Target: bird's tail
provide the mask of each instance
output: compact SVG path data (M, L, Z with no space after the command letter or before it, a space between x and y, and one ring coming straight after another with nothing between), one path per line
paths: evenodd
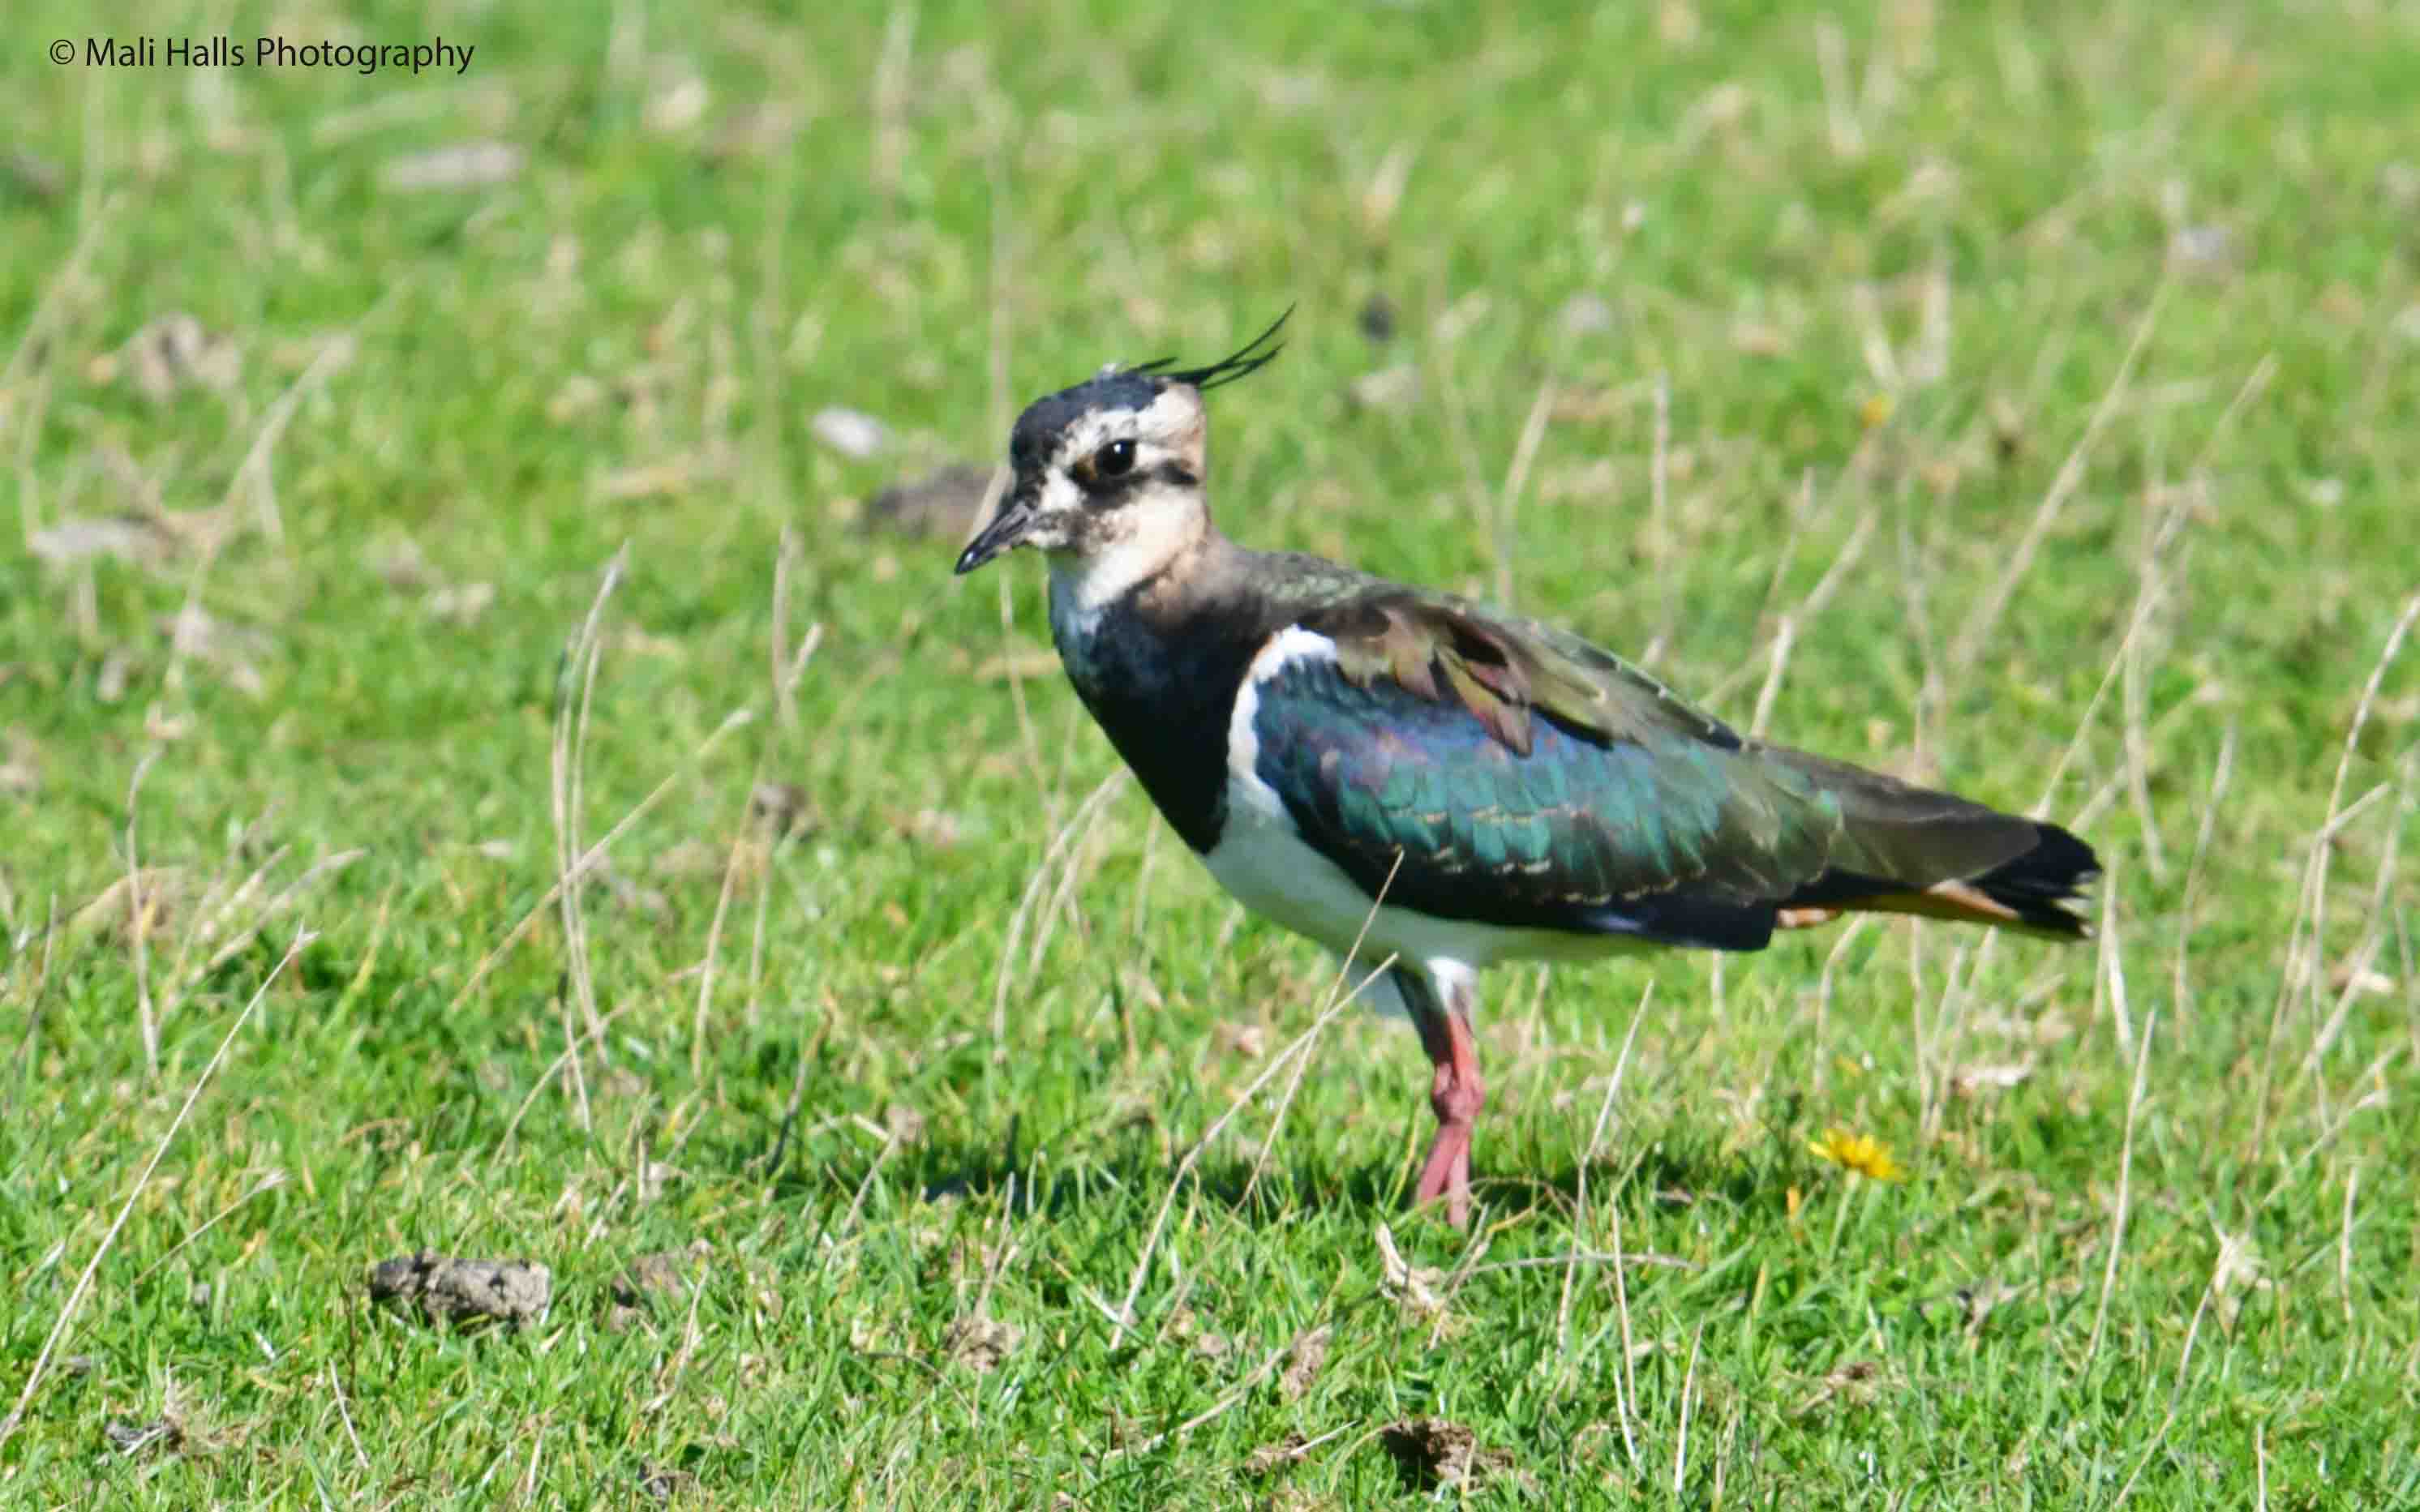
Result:
M1794 751L1770 749L1767 753L1812 779L1839 803L1846 833L1839 862L1780 903L1811 921L1838 911L1889 912L1957 919L2068 939L2089 936L2089 922L2069 906L2100 870L2091 847L2059 825L2011 815L1946 794L1916 787L1877 773Z

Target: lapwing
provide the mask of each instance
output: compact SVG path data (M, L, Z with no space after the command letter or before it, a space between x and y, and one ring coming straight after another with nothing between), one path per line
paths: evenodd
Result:
M1051 635L1075 690L1176 833L1245 907L1337 951L1374 1005L1410 1019L1432 1063L1435 1133L1415 1192L1466 1226L1473 1125L1485 1095L1472 1032L1480 973L1508 959L1583 960L1655 947L1755 951L1784 931L1861 911L1917 915L2072 940L2088 930L2068 904L2098 870L2092 849L2065 829L1736 733L1634 666L1566 631L1445 594L1400 584L1312 556L1253 551L1218 532L1207 509L1207 391L1252 374L1276 357L1281 319L1239 351L1208 366L1116 365L1026 408L1009 440L1014 481L955 563L963 575L1020 546L1046 555Z

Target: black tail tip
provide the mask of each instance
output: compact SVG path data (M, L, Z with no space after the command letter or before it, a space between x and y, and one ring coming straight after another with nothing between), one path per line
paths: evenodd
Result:
M1994 902L2014 911L2023 925L2052 934L2079 939L2091 936L2090 919L2065 905L2081 900L2085 888L2102 872L2093 848L2069 831L2054 824L2038 823L2035 848L1972 880L1972 885Z

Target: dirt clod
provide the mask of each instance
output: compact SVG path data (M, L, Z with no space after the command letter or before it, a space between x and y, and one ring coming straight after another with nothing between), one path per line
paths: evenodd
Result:
M998 1367L1021 1341L1024 1330L1014 1324L976 1315L959 1319L945 1332L940 1351L948 1359L983 1374Z
M137 388L154 402L164 402L184 387L196 386L223 393L233 391L240 378L242 352L232 337L209 332L194 316L178 310L153 319L131 337L123 350L124 363Z
M113 1447L125 1456L131 1457L156 1450L174 1452L182 1446L184 1435L182 1426L173 1416L163 1416L147 1423L137 1424L114 1418L107 1421L103 1429L104 1436Z
M810 810L810 798L805 789L796 784L777 781L759 782L752 792L750 809L752 818L776 838L788 834L807 818Z
M659 1504L669 1503L698 1487L697 1477L686 1472L649 1464L642 1467L638 1484L640 1493L649 1501Z
M1481 1448L1473 1429L1436 1416L1400 1420L1381 1430L1381 1443L1396 1461L1407 1489L1425 1492L1444 1487L1470 1484L1513 1470L1512 1456L1501 1450Z
M426 1251L379 1263L369 1273L371 1300L413 1304L430 1321L470 1322L490 1318L517 1323L544 1316L551 1300L551 1273L545 1265L528 1261L463 1259Z
M907 534L960 538L970 533L991 487L991 469L954 462L921 477L892 485L876 493L867 503L865 524Z
M711 1256L711 1245L702 1238L684 1249L664 1250L637 1257L612 1282L613 1300L623 1307L638 1307L654 1294L684 1298Z
M1281 1468L1299 1462L1307 1456L1309 1442L1300 1432L1290 1432L1281 1439L1257 1447L1247 1456L1242 1467L1245 1475L1253 1479L1264 1478Z
M903 1103L893 1103L886 1108L883 1120L886 1132L902 1147L913 1146L922 1142L927 1131L927 1119L919 1109Z
M1316 1381L1326 1361L1332 1332L1330 1328L1323 1326L1304 1333L1296 1337L1290 1348L1286 1367L1280 1380L1281 1393L1287 1400L1295 1400L1304 1395Z

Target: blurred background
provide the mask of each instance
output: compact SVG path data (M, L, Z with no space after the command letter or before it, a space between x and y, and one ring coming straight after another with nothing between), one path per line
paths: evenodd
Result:
M1127 1375L991 1403L995 1425L1089 1464L1109 1428L1211 1405L1229 1378L1109 1350L1081 1288L1117 1296L1177 1157L1317 1007L1326 964L1236 915L1161 829L1056 673L1031 559L963 582L948 571L1022 404L1118 360L1216 358L1292 306L1283 360L1214 399L1213 508L1230 533L1513 604L1630 655L1741 726L2079 825L2112 865L2103 949L1972 955L1912 927L1790 944L1755 963L1662 963L1623 1133L1666 1162L1632 1190L1635 1243L1792 1255L1808 1136L1834 1122L1880 1134L1937 1185L1875 1223L1872 1267L1928 1295L2029 1252L2095 1287L2145 1015L2159 1015L2158 1108L2133 1180L2163 1196L2110 1319L2147 1375L2031 1403L2110 1444L2138 1443L2199 1298L2233 1235L2317 1255L2361 1206L2392 1230L2415 1211L2407 1149L2366 1109L2412 1043L2415 674L2387 653L2420 576L2411 493L2420 463L2420 13L2408 5L1872 4L862 5L129 5L111 15L35 0L0 38L0 895L14 1070L9 1246L46 1327L109 1207L293 929L316 930L220 1089L244 1108L120 1240L131 1268L158 1262L261 1169L300 1173L175 1262L238 1267L311 1232L304 1286L256 1302L270 1335L390 1248L723 1242L815 1274L766 1214L904 1237L875 1311L946 1320L970 1294ZM1590 1163L1588 1121L1645 972L1536 972L1498 987L1497 1176L1550 1210ZM1410 1037L1363 1026L1311 1074L1271 1180L1361 1257L1419 1107ZM1053 1262L931 1259L926 1192L988 1192L1036 1149L1122 1192ZM2412 1282L2364 1244L2280 1377L2378 1379L2327 1412L2387 1409ZM1826 1463L1999 1463L2032 1420L1977 1410L1901 1437L1736 1417ZM1439 1368L1437 1398L1528 1403L1494 1429L1548 1478L1602 1402L1530 1397L1512 1358ZM1711 1352L1710 1371L1823 1380L1869 1314L1816 1269L1798 1277L1803 1333ZM1181 1220L1266 1267L1251 1296L1308 1328L1327 1259L1247 1204ZM456 49L422 71L255 60L257 39ZM276 1415L192 1320L153 1319L233 1419ZM834 1304L774 1351L911 1347ZM2248 1431L2214 1384L2174 1438L2238 1466ZM2321 1413L2305 1427L2393 1482L2392 1443ZM751 1433L873 1387L798 1376ZM39 1420L64 1467L105 1399L96 1385ZM1659 1398L1630 1411L1688 1413L1686 1306ZM225 37L245 66L177 66L166 41ZM727 1489L754 1483L726 1445L680 1462ZM650 1430L697 1445L727 1430L680 1406ZM601 861L560 905L564 863L610 834ZM1341 1357L1419 1350L1373 1324ZM781 1185L750 1174L790 1114ZM1320 1392L1397 1393L1376 1364ZM140 1396L134 1336L101 1350ZM1950 1332L1933 1369L1987 1371ZM991 1444L979 1412L936 1442ZM489 1416L539 1411L502 1381Z
M780 532L799 550L788 608L830 637L805 700L829 713L854 684L850 738L801 743L787 760L870 783L849 807L943 805L1009 727L968 673L1001 656L994 584L945 579L968 488L883 493L953 464L989 468L1020 405L1111 360L1215 354L1295 304L1284 363L1219 404L1216 487L1230 531L1548 609L1693 687L1754 694L1736 673L1873 516L1792 671L1793 724L1892 720L1883 754L1981 735L2057 748L2133 600L2146 531L2189 488L2181 551L2225 595L2164 594L2152 703L2223 685L2242 695L2247 765L2272 771L2311 754L2303 700L2349 699L2410 574L2395 486L2414 344L2410 233L2420 175L2390 104L2409 79L2402 9L2332 8L2327 48L2290 8L2190 23L2142 8L2013 7L1956 19L1916 0L1841 12L1675 3L1587 11L1404 4L1332 9L898 5L787 20L746 7L154 8L126 15L125 36L448 42L473 50L459 70L53 66L43 42L96 35L71 8L21 10L10 25L6 404L19 538L6 569L12 764L43 783L16 848L89 876L153 712L196 731L156 791L231 810L269 800L278 756L316 774L280 807L398 824L505 817L528 789L495 724L547 710L555 649L617 546L630 548L625 609L653 637L614 679L654 738L694 744L755 670ZM945 747L943 768L908 770L861 758L897 744ZM1023 573L1013 646L1038 647L1037 573ZM161 617L199 612L183 655ZM902 661L931 681L867 675Z

